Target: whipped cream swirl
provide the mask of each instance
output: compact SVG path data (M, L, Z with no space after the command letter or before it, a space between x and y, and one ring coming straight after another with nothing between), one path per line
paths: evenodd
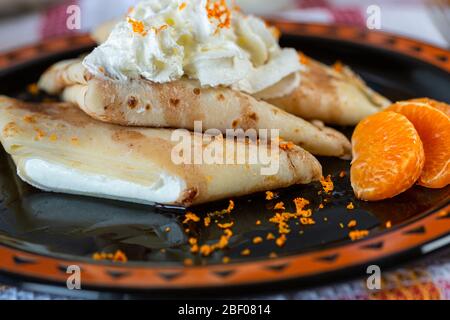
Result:
M84 59L84 65L93 74L100 77L106 76L119 80L144 78L157 83L167 83L185 77L198 80L202 86L225 86L264 98L273 98L290 93L299 83L301 66L295 49L280 49L276 35L261 19L253 16L247 16L227 6L225 1L189 0L144 0L131 10L126 18L115 26L108 39Z

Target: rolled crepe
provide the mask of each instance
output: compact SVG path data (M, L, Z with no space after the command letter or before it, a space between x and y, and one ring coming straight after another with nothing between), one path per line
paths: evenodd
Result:
M389 100L369 88L362 79L355 74L351 69L345 66L341 66L335 69L320 63L310 58L306 58L306 68L301 72L301 81L299 86L291 93L283 97L272 99L267 99L266 101L290 113L301 117L308 120L317 119L329 124L350 125L355 125L364 118L370 115L380 111L391 104Z
M297 146L286 148L276 145L274 161L278 160L278 169L270 175L261 174L270 165L259 157L255 162L247 161L239 163L238 151L243 150L247 152L252 148L260 154L272 155L273 145L258 141L223 139L221 135L214 137L208 136L212 141L203 141L206 135L194 135L188 131L183 132L200 146L201 153L211 150L223 150L228 164L219 164L203 161L188 163L174 161L174 150L180 146L180 140L173 139L174 130L124 127L97 121L87 115L71 103L52 103L30 104L6 97L0 95L0 140L7 152L12 156L17 168L18 175L25 181L38 188L43 190L107 198L142 203L158 203L188 206L195 204L272 189L318 180L321 175L321 167L318 161L308 152Z
M347 125L355 125L367 116L377 112L391 104L388 99L369 88L364 81L347 66L341 66L337 70L300 53L301 61L306 68L300 72L301 78L299 86L292 92L285 96L272 99L264 97L268 92L272 93L277 90L277 84L254 96L266 101L290 113L307 120L319 120L328 124ZM91 35L96 42L100 44L106 41L113 28L120 21L113 19L99 26Z
M83 67L80 59L61 62L53 66L43 74L38 84L41 89L52 94L62 93L63 99L76 104L89 115L101 121L130 126L140 126L194 129L195 121L202 121L202 130L217 129L224 133L228 129L278 129L281 137L298 145L315 155L346 157L350 155L351 145L347 138L336 130L322 126L316 126L300 118L290 114L263 101L259 101L251 96L228 88L201 88L197 81L184 79L162 84L151 82L143 79L123 81L112 80L106 77L102 78L94 77Z

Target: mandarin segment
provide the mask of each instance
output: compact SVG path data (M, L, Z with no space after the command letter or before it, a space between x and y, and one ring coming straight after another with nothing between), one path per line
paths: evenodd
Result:
M442 188L446 186L450 183L450 117L448 116L438 108L431 106L427 103L419 102L399 102L386 109L392 111L397 112L405 116L412 122L422 141L424 147L425 157L425 164L418 182L421 185L430 188ZM443 102L441 105L445 105Z
M448 116L450 117L450 105L443 102L441 102L428 98L418 98L414 99L408 100L408 102L414 102L425 103L431 106L432 107L437 109L443 112Z
M359 123L353 134L352 141L353 160L350 172L352 187L357 197L362 200L373 201L391 198L410 188L418 179L424 165L424 149L419 136L412 123L404 116L398 113L388 111L378 113L368 117Z

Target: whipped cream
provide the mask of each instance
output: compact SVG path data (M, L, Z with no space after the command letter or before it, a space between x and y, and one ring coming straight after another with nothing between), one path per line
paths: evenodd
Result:
M85 58L83 64L90 72L99 77L110 77L114 79L125 81L129 79L144 78L157 83L167 83L185 77L198 80L202 86L225 86L251 94L262 93L261 97L268 98L287 94L299 85L301 65L297 53L294 49L280 49L277 38L261 19L253 16L248 16L227 7L224 1L190 0L144 0L131 10L127 17L115 26L108 39Z

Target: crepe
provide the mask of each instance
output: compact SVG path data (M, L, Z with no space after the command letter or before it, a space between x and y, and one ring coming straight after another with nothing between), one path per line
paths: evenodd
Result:
M355 125L364 118L370 115L380 111L391 104L389 100L369 88L362 79L353 72L350 68L338 64L336 68L332 68L316 61L308 57L305 60L306 67L304 71L300 71L301 77L300 85L291 93L283 97L272 99L267 99L268 102L290 113L309 120L317 119L329 124L348 125Z
M102 78L93 77L82 65L81 60L77 59L56 63L43 74L38 84L41 89L51 94L62 93L63 100L75 103L89 115L101 121L131 126L164 127L194 129L194 121L202 121L203 130L217 129L224 133L228 129L278 129L281 137L302 147L315 155L349 157L351 146L347 138L336 130L319 125L315 125L244 93L227 88L201 88L197 81L183 78L169 83L159 84L142 79L123 81L112 80L106 77Z
M300 60L305 67L300 73L301 81L297 88L286 96L270 99L264 97L267 92L277 91L277 84L263 92L255 95L256 98L264 100L290 113L307 120L319 120L328 124L347 125L355 125L367 116L375 113L390 105L391 101L369 88L365 82L347 66L337 64L337 68L330 67L300 53L299 54ZM105 42L118 20L111 20L94 30L92 36L98 44Z
M262 169L267 168L267 164L259 158L256 162L237 163L239 150L256 150L260 153L271 154L274 145L248 140L223 139L221 135L216 137L208 136L211 141L200 140L200 149L203 154L207 150L216 150L217 144L232 161L228 164L209 164L205 161L177 164L173 159L173 152L180 142L173 139L174 130L124 127L97 121L87 115L71 103L53 103L31 104L2 96L0 100L0 140L7 152L12 156L17 168L18 175L25 181L36 187L44 190L93 196L142 203L160 203L186 206L236 196L318 180L321 176L321 167L318 161L308 152L297 146L284 147L276 145L279 169L271 175L262 175ZM206 135L194 135L186 131L185 136L195 139L207 138Z

